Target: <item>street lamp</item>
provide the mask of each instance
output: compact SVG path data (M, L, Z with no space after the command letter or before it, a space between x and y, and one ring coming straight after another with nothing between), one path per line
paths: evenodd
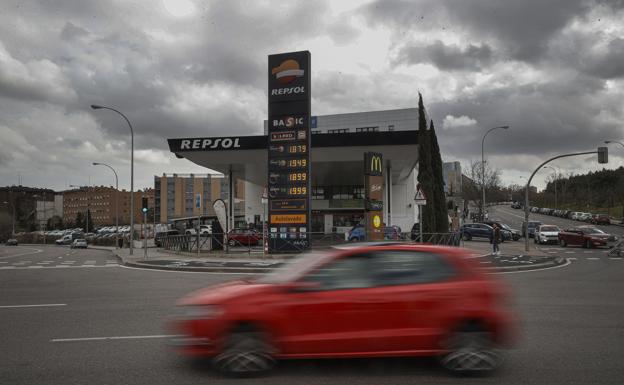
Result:
M557 169L555 169L555 167L548 165L543 167L544 168L551 168L555 173L554 185L555 203L555 209L559 208L558 207L557 202L557 180L558 178Z
M6 201L1 202L4 204L11 204L13 212L12 221L12 237L16 236L15 235L15 206L12 202Z
M499 128L506 129L510 128L509 127L508 125L503 125L505 126L500 126L494 127L488 130L485 134L482 139L482 195L482 201L481 216L481 220L485 219L484 215L485 215L485 170L484 147L484 142L487 135L492 131Z
M134 161L134 155L133 151L134 145L133 129L131 124L128 118L124 114L117 110L113 108L99 105L91 105L91 108L95 110L100 109L107 109L115 112L122 116L126 121L130 129L131 137L131 184L130 215L130 242L129 255L133 255L134 226L134 191L133 187Z
M95 166L99 165L107 167L112 170L115 176L116 183L115 200L115 210L116 222L115 220L116 226L116 231L115 240L116 246L117 248L119 244L118 241L118 209L118 176L115 170L109 165L104 163L94 162L93 161L92 165Z

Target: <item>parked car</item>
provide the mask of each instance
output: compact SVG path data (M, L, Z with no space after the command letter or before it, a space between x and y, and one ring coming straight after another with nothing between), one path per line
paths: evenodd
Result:
M349 242L362 241L366 240L366 231L364 225L360 224L356 224L348 233L346 238ZM401 228L398 226L384 226L382 230L383 230L385 240L397 240L402 239ZM418 236L418 231L414 235L413 228L418 225L416 223L412 229L412 235Z
M537 221L529 221L528 224L528 234L529 238L530 238L534 237L534 233L536 228L542 224L541 222ZM527 223L523 221L522 226L522 236L525 237L527 236Z
M600 214L594 214L591 219L591 223L601 225L599 224L606 225L610 225L610 218L608 214L598 213Z
M535 231L534 236L534 242L540 244L555 243L559 243L558 236L560 230L558 226L552 225L539 225Z
M403 356L417 356L428 355L437 357L444 368L456 373L493 371L501 363L500 349L513 343L516 338L516 317L507 306L508 288L493 275L486 274L469 256L468 252L458 248L423 245L389 245L337 249L324 253L305 254L281 268L261 277L218 284L190 294L177 301L180 314L168 324L173 334L172 346L183 356L210 358L217 369L228 374L247 375L265 372L271 369L277 359L304 358Z
M212 234L212 226L208 225L200 225L200 235L207 235ZM184 231L186 235L192 235L196 234L196 228L188 228Z
M463 224L460 228L460 232L462 237L465 241L469 241L475 238L480 238L491 239L493 231L492 227L484 223L471 223L469 224ZM504 242L504 236L502 236L503 240Z
M511 208L515 209L519 209L523 207L522 206L519 202L514 202L511 204Z
M80 239L76 239L71 243L70 248L74 249L75 248L82 248L86 249L88 247L86 239L82 239L78 238Z
M11 238L12 239L8 239L5 244L7 246L18 246L18 242L17 239Z
M243 228L232 229L228 234L228 244L231 246L237 246L244 245L246 246L257 245L261 242L262 238L262 234L256 230Z
M591 213L583 212L577 216L577 220L585 222L591 219Z
M162 247L162 239L166 237L175 235L179 235L181 233L177 230L173 229L174 230L168 230L164 231L156 232L154 238L154 242L156 247Z
M504 241L505 240L512 240L516 241L520 239L521 235L520 231L512 228L506 224L502 222L496 220L492 221L484 221L484 223L492 227L495 222L501 229L501 233Z
M58 245L71 245L74 240L80 238L84 239L84 234L77 232L73 232L65 235L61 238L56 240L55 243Z
M558 239L561 246L565 247L569 245L574 246L581 246L586 248L590 248L604 246L612 247L617 242L617 237L606 233L599 229L592 226L580 226L576 227L572 227L559 232Z

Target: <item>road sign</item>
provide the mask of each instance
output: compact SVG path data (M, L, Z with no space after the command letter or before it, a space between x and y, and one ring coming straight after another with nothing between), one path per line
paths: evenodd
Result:
M417 191L415 196L414 199L416 205L426 205L426 197L423 191L421 189L419 184L417 187Z

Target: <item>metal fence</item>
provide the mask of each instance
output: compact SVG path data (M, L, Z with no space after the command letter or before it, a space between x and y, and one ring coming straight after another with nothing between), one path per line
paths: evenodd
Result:
M242 253L264 253L263 238L256 236L241 237L241 236L226 238L223 233L218 234L214 233L200 236L194 235L173 235L160 238L160 247L166 250L181 252L197 252L199 239L199 251L203 252ZM461 241L461 232L439 233L423 233L421 238L420 233L401 233L387 234L385 239L375 242L383 242L394 243L398 242L413 243L421 243L452 246L459 246ZM341 245L362 243L360 240L351 239L343 233L306 233L312 248L325 248ZM285 241L285 248L291 252L304 251L304 247L297 240Z

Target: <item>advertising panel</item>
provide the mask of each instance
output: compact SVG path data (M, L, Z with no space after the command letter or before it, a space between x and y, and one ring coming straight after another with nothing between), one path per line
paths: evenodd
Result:
M310 165L310 71L311 59L308 50L268 56L268 171L269 245L269 252L273 253L301 251L310 247L309 231L310 227L310 196L311 190Z
M381 153L368 152L364 154L365 193L366 228L368 240L384 240L383 220L383 185L384 181L383 174L383 157Z

